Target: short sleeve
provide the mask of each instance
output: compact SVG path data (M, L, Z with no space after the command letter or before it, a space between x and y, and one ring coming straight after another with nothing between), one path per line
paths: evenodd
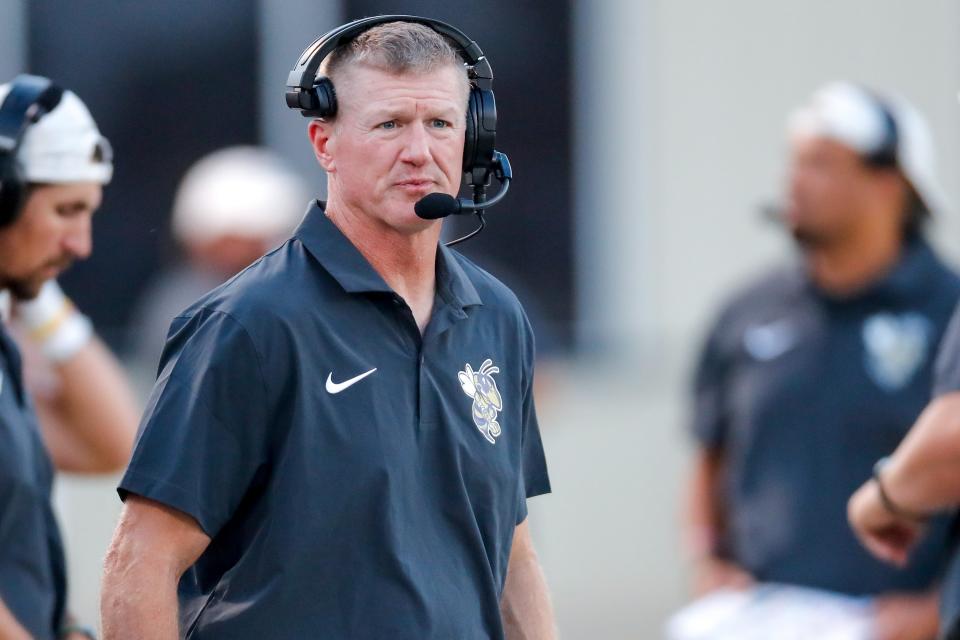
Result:
M933 393L934 397L951 392L960 391L960 304L955 309L940 345L936 360Z
M726 418L725 413L726 395L725 391L727 360L723 352L721 340L723 325L723 321L718 321L709 334L701 350L692 381L692 414L690 420L690 428L694 437L702 447L711 449L723 446L726 433Z
M522 480L521 493L518 497L519 501L516 523L520 524L527 516L526 499L552 492L536 413L533 390L533 364L534 354L532 330L527 322L527 332L529 347L527 354L528 358L525 368L525 374L522 409L522 439L521 448Z
M234 513L266 457L268 425L267 394L259 356L250 335L231 315L201 308L194 316L174 319L161 362L161 370L144 415L131 461L118 488L122 500L131 493L159 502L192 516L212 538Z

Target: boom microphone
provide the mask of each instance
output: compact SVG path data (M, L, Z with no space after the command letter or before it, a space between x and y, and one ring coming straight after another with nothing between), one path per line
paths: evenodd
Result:
M438 219L457 214L462 213L463 203L458 199L445 193L431 193L416 202L414 207L416 215L422 219L433 220Z
M498 203L506 193L509 188L509 180L504 180L502 187L495 197L489 200L479 202L464 198L455 198L445 193L438 192L429 194L416 202L414 207L416 215L423 219L431 220L440 219L452 215L457 215L477 213Z
M494 151L494 175L501 184L499 192L488 201L485 197L486 185L478 185L474 187L474 199L456 198L445 193L431 193L417 201L414 208L417 216L423 219L431 220L440 219L451 215L468 214L480 214L483 210L496 204L507 194L512 178L512 170L508 159L505 154Z

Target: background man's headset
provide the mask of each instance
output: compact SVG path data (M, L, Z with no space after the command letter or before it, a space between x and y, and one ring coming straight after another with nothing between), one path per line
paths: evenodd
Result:
M55 85L48 78L24 74L16 77L11 84L11 88L0 107L0 228L10 225L16 220L23 206L28 190L28 185L17 157L20 146L27 129L59 104L63 94L63 89Z
M356 20L338 27L319 38L305 49L289 74L287 82L286 102L289 107L300 111L305 118L331 118L337 114L336 92L330 78L316 76L323 60L336 49L370 28L380 24L399 21L426 25L452 42L465 62L470 83L463 160L463 170L473 191L473 199L456 198L444 193L429 194L415 204L416 215L426 219L439 219L450 215L475 213L479 221L479 227L469 234L446 244L453 245L472 237L484 229L483 210L499 202L507 192L513 174L506 155L495 150L496 109L492 85L493 75L489 62L477 44L451 25L433 19L406 15L383 15ZM485 193L493 175L502 184L499 192L488 201Z
M900 136L896 119L890 107L884 99L869 89L861 86L860 87L874 104L883 122L883 138L876 149L867 153L862 156L864 162L871 167L881 169L899 168L899 143ZM784 207L779 204L763 204L760 208L761 218L767 221L783 224Z

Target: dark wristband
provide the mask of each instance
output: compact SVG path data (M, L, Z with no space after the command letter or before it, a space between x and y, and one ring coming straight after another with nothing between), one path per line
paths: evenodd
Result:
M80 634L86 637L90 640L97 640L96 632L91 627L75 624L69 624L62 626L57 637L63 639L67 638L70 634Z
M886 490L881 477L882 470L887 466L890 461L889 457L884 457L877 461L873 468L872 475L873 479L876 484L881 501L885 509L891 514L899 518L919 523L925 522L929 519L928 515L916 513L898 506L890 497Z

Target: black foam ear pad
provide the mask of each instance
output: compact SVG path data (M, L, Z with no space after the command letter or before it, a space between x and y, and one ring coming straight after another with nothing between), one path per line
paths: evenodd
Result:
M0 162L0 228L5 227L13 223L21 209L26 195L26 186L14 158Z
M465 138L465 142L463 150L463 172L469 172L475 163L475 155L477 147L477 139L478 121L480 106L476 88L471 88L468 99L468 106L466 115Z
M332 118L336 116L338 108L335 88L332 82L326 77L321 77L317 82L314 88L317 98L317 111L322 114L316 117Z
M470 93L466 123L463 163L464 172L470 174L470 184L476 184L486 181L491 167L494 163L496 126L496 107L493 92L473 86Z

